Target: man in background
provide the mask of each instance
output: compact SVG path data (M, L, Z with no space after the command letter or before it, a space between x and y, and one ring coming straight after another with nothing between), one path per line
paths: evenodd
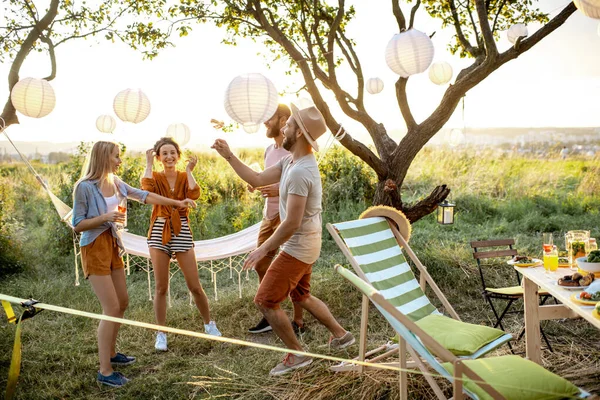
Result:
M265 151L264 158L264 165L266 169L274 165L290 153L281 146L284 138L282 130L291 114L289 107L284 104L279 104L275 113L270 119L264 123L267 129L266 137L274 140L274 143L268 146ZM261 194L266 200L263 214L263 218L260 229L257 242L257 248L268 239L269 239L280 223L279 208L279 183L260 188L256 188ZM261 260L256 264L255 269L258 275L260 284L277 252L277 249L271 251ZM304 332L304 327L302 315L302 308L300 305L293 303L293 315L292 326L296 334ZM248 332L256 334L271 331L272 328L264 316L255 327L249 328ZM253 192L255 188L248 186L248 189Z

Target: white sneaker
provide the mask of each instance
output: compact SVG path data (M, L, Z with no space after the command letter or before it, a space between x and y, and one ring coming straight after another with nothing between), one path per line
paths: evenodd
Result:
M209 324L204 324L205 329L205 333L215 336L222 336L221 332L218 329L216 325L215 321L210 321Z
M166 333L162 332L158 332L156 336L155 347L156 350L161 351L167 351L167 337Z

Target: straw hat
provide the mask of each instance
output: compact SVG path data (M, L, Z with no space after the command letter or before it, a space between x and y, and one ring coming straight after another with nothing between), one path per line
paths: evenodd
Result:
M394 222L399 232L407 243L409 241L411 234L411 225L407 217L400 211L392 207L380 205L371 207L366 210L360 215L359 219L374 217L384 217Z
M327 128L325 121L321 113L314 105L300 110L295 104L291 103L292 116L297 123L308 142L313 147L315 151L320 151L316 141L322 134L326 132Z

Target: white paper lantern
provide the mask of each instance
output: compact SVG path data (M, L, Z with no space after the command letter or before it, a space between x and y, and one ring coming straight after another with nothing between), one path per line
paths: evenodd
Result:
M599 22L597 32L600 37L600 24Z
M453 70L450 64L441 60L440 62L436 62L431 65L429 69L429 78L434 84L438 85L442 85L448 83L452 78L453 74Z
M247 133L254 133L258 132L260 128L260 124L245 124L241 127L243 127L243 130Z
M392 38L387 44L385 56L387 65L397 74L404 77L424 72L428 68L432 61L434 54L434 47L432 41L426 34L415 29L410 30L396 34Z
M46 116L54 109L56 101L54 91L50 84L46 80L28 77L21 80L15 84L11 92L11 101L16 110L24 115L35 118L40 118Z
M511 44L515 44L515 43L519 37L526 37L528 36L528 32L527 27L525 24L514 24L508 29L507 33L507 37L509 41Z
M465 136L462 130L461 129L455 128L450 131L448 135L448 142L451 147L456 147L461 144L465 141Z
M97 118L96 122L96 126L99 131L105 133L111 133L115 130L116 126L116 122L114 118L112 116L108 115L101 115Z
M591 18L600 19L600 0L573 0L574 3L581 13Z
M150 112L151 108L149 98L139 89L125 89L117 94L114 99L113 106L115 113L122 121L126 122L139 123L146 119Z
M261 74L257 73L249 73L234 78L229 84L225 93L224 105L226 111L229 116L244 127L246 131L257 129L252 125L258 125L266 121L272 117L277 110L278 102L278 95L274 84L267 78Z
M182 147L186 145L189 141L191 136L191 132L189 127L185 124L181 123L175 123L168 126L166 137L170 137L178 143Z
M384 85L383 81L380 78L376 77L375 78L371 78L367 80L366 89L370 94L376 94L380 93L383 89Z

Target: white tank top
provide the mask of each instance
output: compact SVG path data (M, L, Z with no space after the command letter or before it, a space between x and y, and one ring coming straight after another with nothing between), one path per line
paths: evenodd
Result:
M104 197L105 200L107 205L107 212L117 211L118 207L118 199L116 195L116 194L110 197Z

